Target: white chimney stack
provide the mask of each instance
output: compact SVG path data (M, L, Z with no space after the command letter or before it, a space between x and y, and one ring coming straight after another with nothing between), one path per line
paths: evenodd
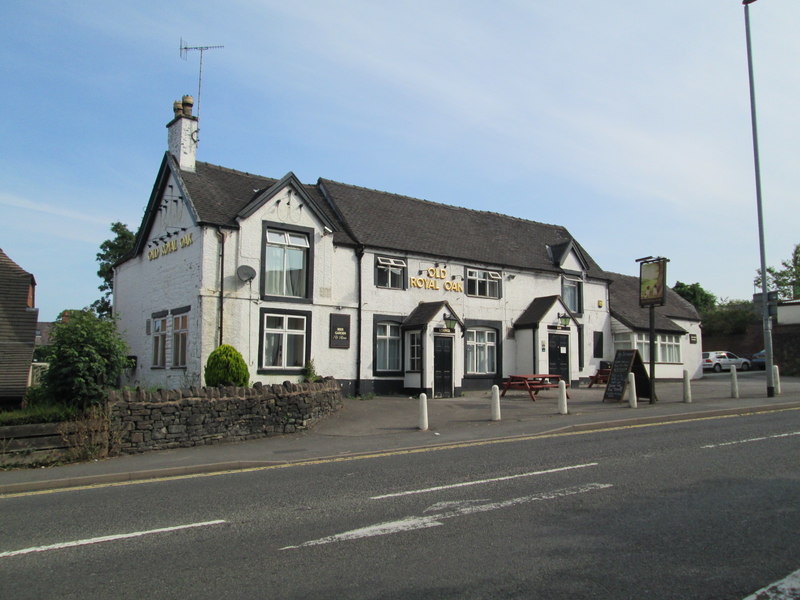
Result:
M167 124L168 132L168 149L180 166L181 170L195 172L196 153L198 141L198 118L191 115L194 102L193 97L189 95L184 95L181 101L177 101L173 103L174 119Z

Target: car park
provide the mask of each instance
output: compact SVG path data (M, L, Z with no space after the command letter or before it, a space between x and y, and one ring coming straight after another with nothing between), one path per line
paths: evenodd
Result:
M720 373L723 370L730 370L733 366L738 370L745 371L751 369L751 364L750 360L738 356L731 352L725 351L711 351L702 353L702 366L704 370L713 370Z
M751 361L751 367L754 369L766 370L765 350L762 350L752 355Z

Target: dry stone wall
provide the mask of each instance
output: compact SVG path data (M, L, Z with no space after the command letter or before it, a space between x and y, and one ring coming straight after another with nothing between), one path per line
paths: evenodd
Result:
M131 453L250 439L304 430L323 417L339 410L343 401L341 389L336 379L328 378L317 383L270 385L257 384L251 388L230 387L208 388L193 388L148 392L140 389L112 392L109 398L109 410L112 452Z

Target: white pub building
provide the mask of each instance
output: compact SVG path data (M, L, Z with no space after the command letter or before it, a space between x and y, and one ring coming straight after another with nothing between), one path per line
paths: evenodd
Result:
M173 388L202 385L206 357L220 344L230 344L243 354L253 382L276 383L301 380L304 367L312 360L318 374L334 376L349 395L425 392L433 397L450 397L468 390L487 389L511 374L556 373L575 384L591 375L620 348L639 347L647 365L648 313L638 306L637 278L604 272L564 227L445 205L322 179L303 185L292 173L273 179L196 161L197 118L192 115L192 99L188 96L174 105L174 117L168 125L168 146L131 253L115 266L114 313L137 364L128 375L128 384ZM700 377L700 320L693 307L670 290L666 304L657 311L657 377L680 378L684 368Z

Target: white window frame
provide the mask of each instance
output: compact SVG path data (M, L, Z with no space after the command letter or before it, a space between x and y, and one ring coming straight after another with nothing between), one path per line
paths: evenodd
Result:
M500 284L502 277L500 273L496 271L468 268L466 270L466 287L468 296L490 298L500 298L501 290Z
M188 328L188 313L173 315L172 322L173 326L172 337L172 368L184 368L187 366Z
M656 334L656 353L655 362L662 364L682 364L681 341L682 335L672 334ZM649 333L643 332L635 332L630 335L635 342L635 346L639 351L644 363L649 363L650 357L649 350L650 346L649 341ZM615 350L623 347L618 345L615 336Z
M308 298L308 272L310 261L310 245L307 233L277 229L279 228L267 227L265 239L266 248L263 268L264 278L264 294L268 296L280 296L294 298ZM299 248L302 253L302 267L299 278L296 282L292 283L289 276L292 271L290 263L292 251L296 252ZM270 255L270 249L281 249L280 265L273 265ZM292 287L301 288L293 291ZM278 283L278 287L274 287L274 283ZM270 269L271 265L277 268ZM275 281L279 278L280 282Z
M284 313L263 313L263 319L261 369L270 370L303 369L306 360L307 334L307 317L303 315ZM288 353L287 349L294 343L300 342L300 362L296 364L287 364ZM269 326L269 319L279 319L281 325ZM269 354L271 352L278 351L277 364ZM268 341L268 337L279 342L277 349Z
M375 286L384 289L404 289L405 272L407 265L403 259L378 256L376 259L376 275ZM381 286L380 277L380 273L385 273L387 284Z
M421 372L422 368L422 331L412 331L408 333L408 372Z
M491 375L497 373L497 331L490 328L471 328L466 330L465 334L466 346L466 373L469 375Z
M580 278L567 276L562 277L562 287L561 296L565 306L572 312L576 314L580 314L583 313L583 282ZM574 289L574 305L570 300L569 295L566 293L567 287Z
M400 323L385 321L376 323L375 340L375 355L374 359L376 372L401 372L402 343L401 328Z
M153 326L153 345L152 368L166 368L166 355L167 329L168 321L166 316L163 317L153 318L152 324Z

